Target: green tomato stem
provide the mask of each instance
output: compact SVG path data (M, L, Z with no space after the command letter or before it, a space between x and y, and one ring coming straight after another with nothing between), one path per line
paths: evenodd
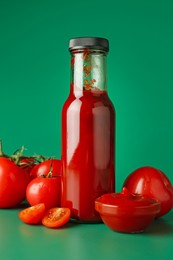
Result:
M52 171L53 169L52 165L53 161L51 159L50 170L47 175L46 178L51 178L53 173Z
M2 139L0 139L0 157L4 157L9 158L9 156L3 153L2 144Z

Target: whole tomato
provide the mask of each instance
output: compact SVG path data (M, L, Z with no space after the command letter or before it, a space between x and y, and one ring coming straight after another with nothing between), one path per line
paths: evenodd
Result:
M61 160L55 159L49 159L51 160L47 160L40 163L32 168L30 172L31 179L41 176L47 176L48 172L49 174L49 172L51 168L52 174L52 176L60 176L61 174Z
M23 169L30 175L30 173L33 168L33 166L34 168L36 164L35 163L35 159L32 157L28 157L24 156L20 158L18 165Z
M125 187L132 193L135 193L143 195L148 197L153 198L160 202L161 206L161 210L160 211L157 215L157 217L163 216L171 210L173 206L173 191L171 183L166 175L161 171L160 170L150 166L143 166L145 167L138 168L127 177L123 185Z
M26 197L30 205L33 206L37 204L44 203L47 210L48 209L55 207L59 207L60 205L61 186L60 177L35 177L28 185L26 191Z
M24 170L7 158L1 157L0 158L0 208L9 208L17 205L20 203L25 199L26 191L27 184L29 183L29 175Z

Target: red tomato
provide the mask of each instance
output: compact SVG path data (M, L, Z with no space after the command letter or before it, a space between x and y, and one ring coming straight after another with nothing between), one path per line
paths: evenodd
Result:
M31 171L35 165L35 161L34 158L30 157L22 157L21 159L20 157L19 166L23 169L24 169L29 175Z
M40 223L44 215L45 211L45 205L42 203L36 205L35 206L29 207L19 212L18 216L24 223L31 224L36 224Z
M70 209L68 208L52 208L48 210L42 220L42 224L47 227L52 228L56 228L60 227L64 225L69 221L70 217Z
M173 205L173 191L171 183L166 175L161 171L153 167L147 166L138 169L131 173L126 179L123 186L127 188L130 192L139 194L153 198L160 202L161 206L161 209L157 216L158 217L162 216L171 210Z
M22 169L14 163L8 159L3 157L0 157L0 208L9 208L15 206L20 203L25 199L26 189L27 185L29 181L29 177L27 173Z
M51 159L40 163L34 167L33 168L30 173L32 179L40 176L47 176L47 175L50 171L52 166L52 176L60 176L61 174L61 160L55 159Z
M40 203L44 203L47 209L60 206L60 185L61 185L60 181L60 177L54 177L46 178L42 177L38 177L34 179L28 184L26 191L26 197L31 206L33 206Z

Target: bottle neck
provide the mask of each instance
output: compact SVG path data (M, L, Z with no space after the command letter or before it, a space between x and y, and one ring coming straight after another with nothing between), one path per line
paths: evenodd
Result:
M107 91L106 70L106 53L105 51L86 49L83 49L79 50L71 51L71 92L77 97L79 97L89 93L97 95L99 95L106 92Z

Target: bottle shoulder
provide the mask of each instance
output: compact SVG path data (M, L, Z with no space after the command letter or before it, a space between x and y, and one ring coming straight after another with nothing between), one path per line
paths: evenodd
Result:
M74 97L76 96L70 94L66 101L65 102L63 108L64 109L81 107L87 107L89 110L89 108L100 107L108 107L112 110L115 110L114 106L112 102L107 94L108 93L104 93L99 95L91 94L89 94L78 97Z

